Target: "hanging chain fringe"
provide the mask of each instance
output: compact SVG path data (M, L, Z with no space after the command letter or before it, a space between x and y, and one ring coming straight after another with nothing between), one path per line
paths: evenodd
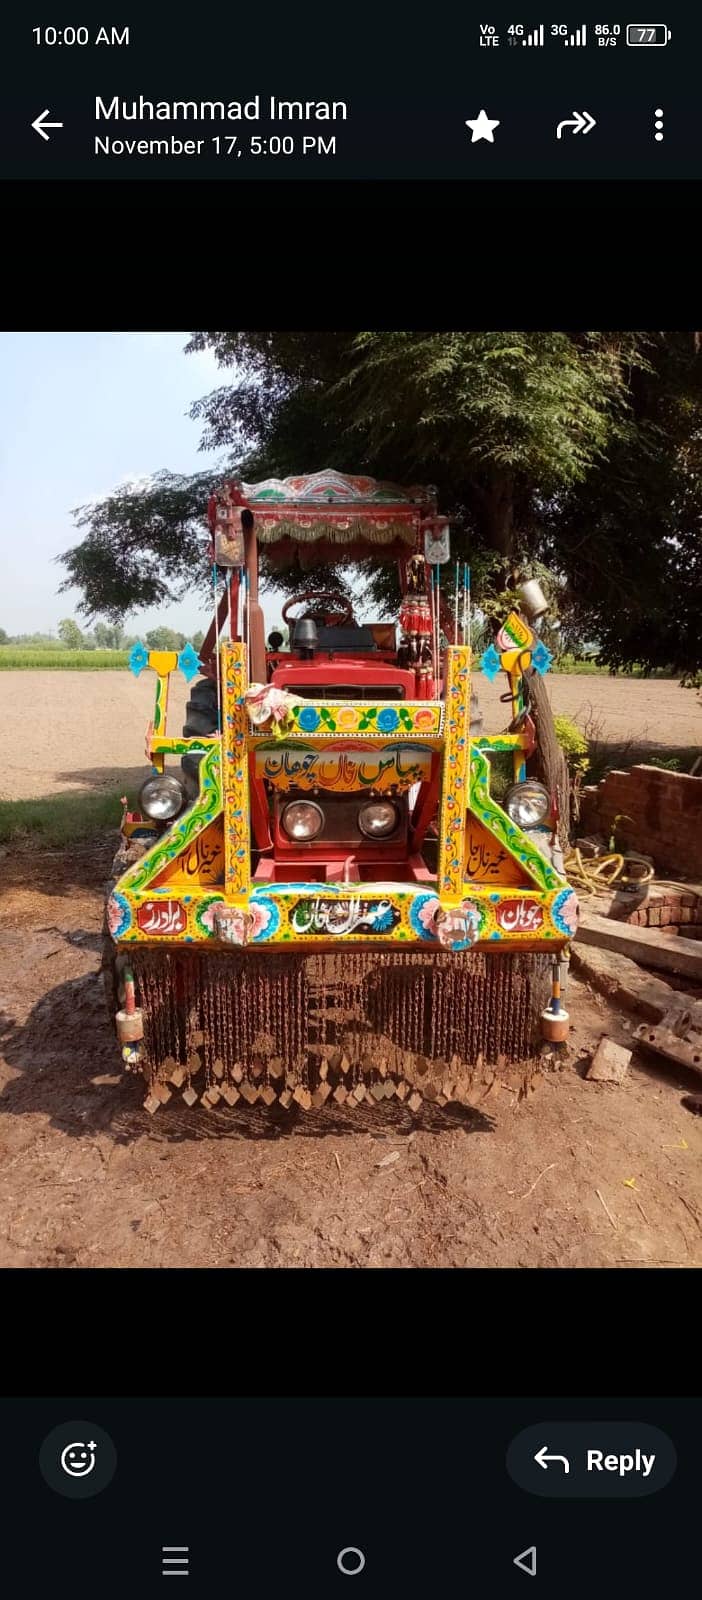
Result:
M154 1111L178 1089L187 1104L211 1108L221 1101L321 1107L331 1095L338 1105L372 1103L393 1097L417 1110L423 1099L443 1105L468 1093L477 1066L526 1061L538 1049L539 1017L550 991L549 955L503 954L345 951L341 954L158 951L135 948L130 956L144 1019L142 1069L148 1085L147 1108Z

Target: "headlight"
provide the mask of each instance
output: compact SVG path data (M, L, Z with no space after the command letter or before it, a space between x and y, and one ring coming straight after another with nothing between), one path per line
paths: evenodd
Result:
M322 830L324 823L323 813L319 806L311 802L294 801L286 805L281 815L281 824L288 837L297 841L308 841L314 839Z
M138 803L140 810L153 819L161 821L170 821L179 814L183 807L185 799L184 790L179 780L174 775L154 775L146 780L140 791Z
M507 792L504 802L504 808L512 821L522 828L527 830L539 826L549 814L551 807L551 799L548 791L542 783L530 780L513 785Z
M390 802L375 802L363 806L358 812L358 825L361 832L369 839L380 839L390 836L395 830L398 823L398 811L396 806Z

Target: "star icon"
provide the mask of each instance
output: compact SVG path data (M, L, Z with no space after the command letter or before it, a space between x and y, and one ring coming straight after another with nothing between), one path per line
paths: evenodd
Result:
M476 119L466 119L466 125L472 130L471 143L484 139L494 144L494 129L500 125L499 120L491 120L483 108Z

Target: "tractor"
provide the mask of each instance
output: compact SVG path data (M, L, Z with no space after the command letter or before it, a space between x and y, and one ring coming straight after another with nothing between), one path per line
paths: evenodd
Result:
M527 608L509 614L479 663L488 675L506 674L509 724L505 733L484 735L471 671L469 574L448 583L449 530L431 491L326 471L304 477L224 484L207 508L216 591L214 618L199 655L132 647L131 669L155 673L155 708L145 747L151 767L134 812L125 807L119 850L106 903L104 978L126 1069L143 1075L151 1114L176 1093L189 1107L264 1103L310 1110L332 1100L349 1108L393 1098L415 1110L424 1102L461 1101L476 1064L533 1060L542 1036L561 1041L568 1029L559 989L560 966L577 925L577 897L565 878L551 793L526 773L534 741L528 684L551 660ZM397 562L402 596L397 621L361 622L333 588L303 593L283 607L289 635L266 633L258 592L261 551L269 572L371 558ZM169 681L178 668L193 679L182 735L166 731ZM498 802L490 791L495 756L510 762L509 786Z

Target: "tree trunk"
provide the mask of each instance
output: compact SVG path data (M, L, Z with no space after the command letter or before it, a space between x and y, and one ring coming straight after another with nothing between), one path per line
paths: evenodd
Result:
M483 540L488 547L504 557L506 565L512 556L514 545L514 487L510 477L494 476L486 487L480 484L472 484L469 497Z
M558 837L565 857L568 851L571 819L571 798L569 777L566 760L557 738L547 689L543 676L533 671L529 678L530 710L535 724L537 742L535 751L528 763L528 774L544 783L550 793L557 795L559 816L558 825Z

